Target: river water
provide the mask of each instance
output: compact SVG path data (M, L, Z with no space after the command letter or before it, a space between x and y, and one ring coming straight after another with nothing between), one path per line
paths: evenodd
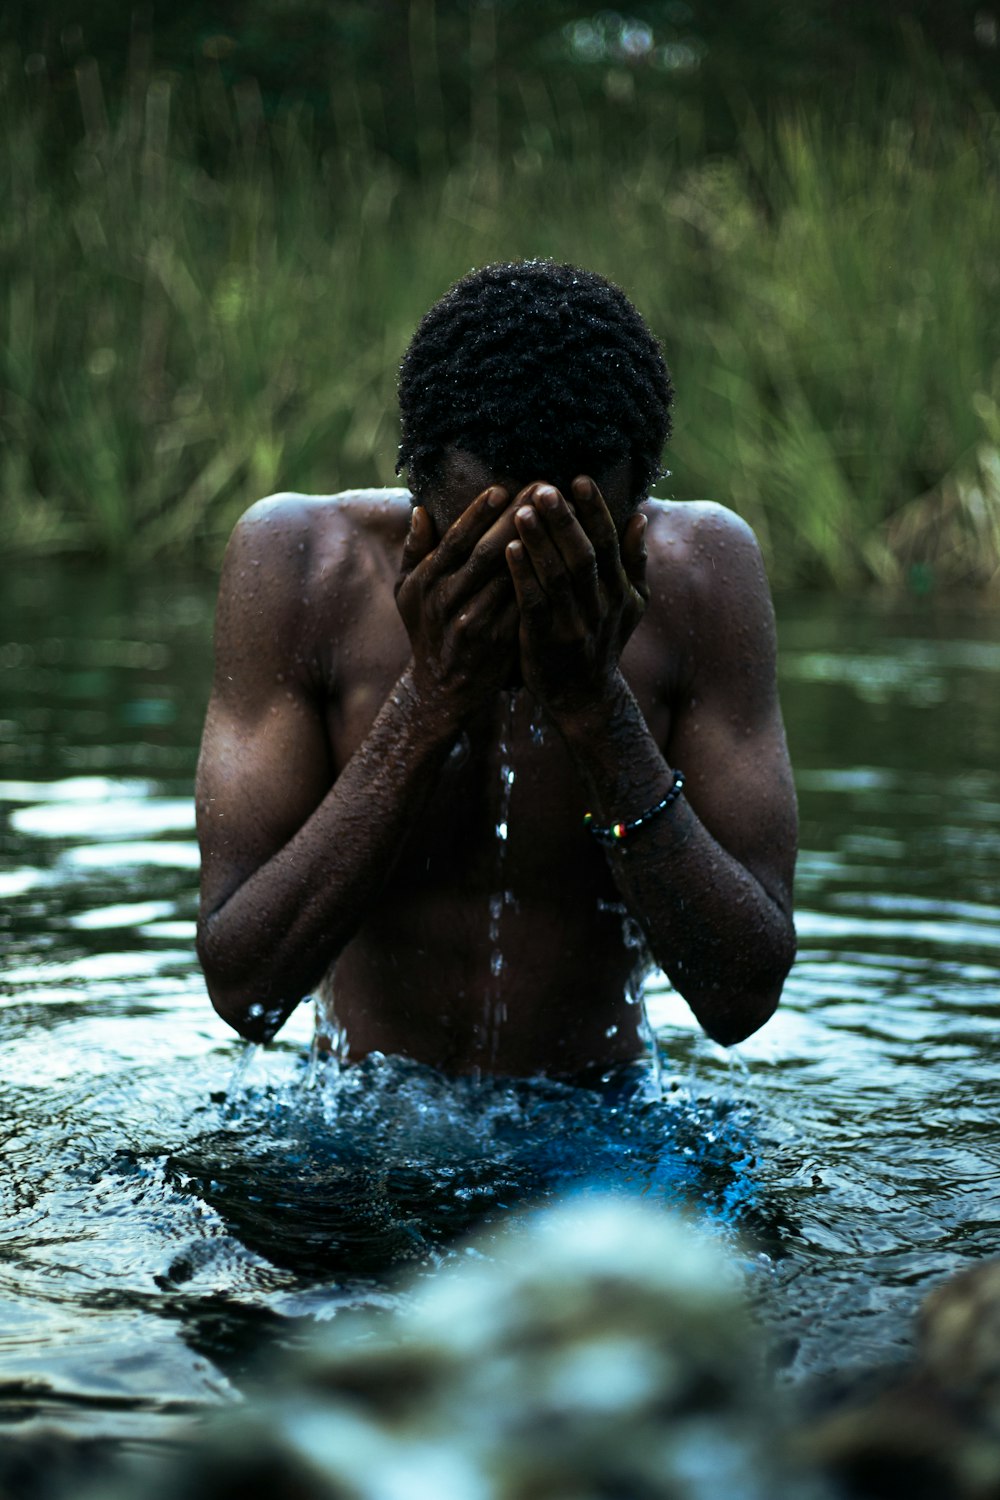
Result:
M915 1305L939 1278L998 1249L1000 1141L992 1045L1000 1014L1000 616L970 607L802 597L779 600L783 700L801 799L800 956L776 1019L732 1054L705 1039L663 981L653 977L646 1000L662 1054L663 1098L657 1098L647 1069L597 1092L541 1082L451 1082L412 1064L376 1061L346 1072L310 1061L312 1010L304 1006L270 1049L252 1055L211 1013L193 955L197 870L190 787L210 670L211 577L169 574L127 578L32 564L11 575L0 599L0 1119L0 1423L23 1434L54 1418L68 1430L143 1439L166 1435L183 1414L232 1399L261 1348L290 1344L346 1306L396 1306L402 1272L429 1278L460 1254L465 1231L499 1227L518 1206L594 1185L685 1208L732 1240L781 1378L802 1386L906 1355Z

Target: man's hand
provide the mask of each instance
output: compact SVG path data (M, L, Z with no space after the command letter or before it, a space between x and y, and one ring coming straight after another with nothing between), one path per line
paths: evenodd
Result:
M437 543L432 518L421 505L414 508L396 587L396 603L412 643L414 686L433 701L452 708L460 720L498 690L516 681L518 608L504 558L506 545L515 537L509 492L500 486L492 486L480 494Z
M624 646L644 613L648 599L644 535L647 519L638 513L630 518L620 539L597 484L582 475L572 482L574 509L554 486L539 483L520 493L513 509L518 538L507 543L506 554L520 615L519 638L522 678L555 718L587 708L612 690Z

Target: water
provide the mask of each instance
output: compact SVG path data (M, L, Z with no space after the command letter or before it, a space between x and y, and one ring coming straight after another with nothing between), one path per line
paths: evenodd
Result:
M168 1433L181 1414L231 1400L260 1347L295 1343L303 1329L355 1305L391 1309L401 1296L400 1272L429 1277L458 1254L467 1228L499 1229L513 1208L595 1182L666 1205L682 1203L728 1238L742 1232L750 1293L785 1379L805 1383L906 1354L914 1306L938 1279L998 1248L1000 1146L992 1051L1000 1003L1000 619L971 611L791 599L780 602L784 704L801 793L800 957L776 1019L734 1054L707 1041L657 974L646 984L646 1006L662 1052L662 1099L647 1067L618 1078L602 1092L536 1082L449 1082L416 1065L375 1059L354 1070L311 1052L312 1014L303 1008L273 1046L250 1054L211 1013L192 953L197 869L189 788L208 681L212 579L186 576L115 580L65 569L21 569L0 597L0 922L0 1053L4 1165L0 1189L0 1420L19 1433L52 1416L71 1429L145 1439Z
M501 1029L506 1019L503 974L505 963L502 941L502 922L504 909L512 903L513 897L505 884L509 823L512 797L516 774L511 755L514 728L515 696L510 692L501 711L501 726L498 746L499 772L495 829L496 843L494 861L493 890L490 896L488 932L490 948L489 973L485 988L484 1018L490 1058L495 1062Z

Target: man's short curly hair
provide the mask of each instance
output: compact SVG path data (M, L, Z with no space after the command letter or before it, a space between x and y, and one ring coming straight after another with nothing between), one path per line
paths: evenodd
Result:
M422 318L402 362L398 383L402 438L397 471L408 469L411 489L419 495L438 478L449 445L470 451L495 473L523 480L546 479L564 490L577 473L599 474L631 458L633 499L639 502L660 473L661 451L670 434L671 379L659 344L622 290L596 273L542 259L489 265L460 279Z

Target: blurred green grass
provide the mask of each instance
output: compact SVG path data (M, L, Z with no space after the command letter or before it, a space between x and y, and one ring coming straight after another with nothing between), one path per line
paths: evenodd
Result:
M395 369L418 317L460 273L492 259L547 255L597 268L624 286L663 341L679 390L668 476L657 493L731 503L757 530L777 584L1000 583L1000 195L1000 125L985 105L976 113L924 73L858 128L864 98L845 98L841 111L789 111L764 127L748 109L738 154L709 156L691 97L665 98L629 150L612 149L574 92L531 78L522 146L502 153L486 97L461 152L442 153L429 132L418 171L407 173L372 142L370 101L340 87L336 143L315 140L303 110L267 121L251 80L230 91L217 73L130 78L123 100L105 101L96 63L77 68L83 132L68 161L54 162L9 56L2 82L0 266L0 541L7 552L79 551L137 562L178 554L215 560L236 517L254 498L281 488L321 492L395 482ZM206 168L205 120L220 138Z

